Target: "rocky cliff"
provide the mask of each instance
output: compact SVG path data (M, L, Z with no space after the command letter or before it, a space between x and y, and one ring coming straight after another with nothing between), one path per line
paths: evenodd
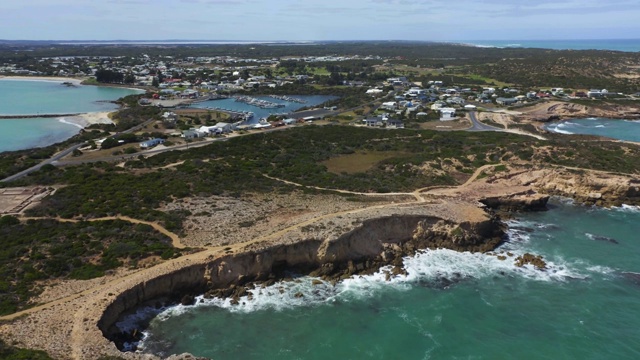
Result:
M608 103L604 103L600 101L594 101L592 106L575 103L553 101L536 106L524 111L522 118L529 120L541 122L555 121L560 119L598 117L625 119L637 119L640 115L640 108L634 104L623 105Z
M603 173L588 172L588 173L565 171L550 172L542 179L536 183L536 188L540 191L548 194L569 197L581 203L600 206L619 206L623 204L634 205L640 204L640 179L627 176Z
M187 294L201 294L206 292L209 296L237 296L245 291L245 287L280 278L285 270L293 270L318 276L328 280L336 280L361 273L371 273L385 265L401 265L403 256L414 254L418 249L433 248L449 248L457 250L482 251L492 250L501 242L502 228L497 219L486 216L483 221L455 223L451 221L430 216L413 214L402 214L365 220L346 233L322 239L314 234L308 234L307 238L287 244L280 244L237 254L218 257L210 257L199 263L181 268L147 280L121 293L108 305L97 325L106 337L121 341L125 340L114 325L122 314L154 299L170 297L175 299Z

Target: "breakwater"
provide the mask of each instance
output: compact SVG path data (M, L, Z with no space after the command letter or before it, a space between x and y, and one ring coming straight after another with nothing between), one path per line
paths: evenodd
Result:
M15 119L46 118L53 118L70 117L82 115L81 113L68 113L66 114L43 114L21 115L0 115L0 119Z

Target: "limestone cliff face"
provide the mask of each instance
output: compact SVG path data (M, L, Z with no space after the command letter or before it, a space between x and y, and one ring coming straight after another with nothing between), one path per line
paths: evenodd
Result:
M465 222L457 224L442 220L434 224L430 224L421 222L415 232L411 244L420 249L429 248L445 248L460 251L485 252L493 249L500 243L503 233L503 229L496 219L478 223Z
M600 106L588 106L581 104L566 102L550 102L548 105L525 114L524 118L540 122L555 121L561 119L576 118L599 117L629 119L636 119L640 114L640 110L637 106L632 104L626 105L608 104L604 105L599 102L593 102Z
M518 194L506 196L488 197L481 199L480 202L492 209L510 212L517 211L534 211L545 210L550 196L536 193L524 193L522 194Z
M636 205L640 204L640 179L603 173L573 173L565 171L560 171L547 174L542 180L535 183L539 191L549 194L570 197L581 203L590 204L601 206L619 206L623 204Z
M216 258L210 257L206 261L177 269L139 284L123 292L107 307L98 323L99 327L105 336L112 337L117 331L113 325L123 313L151 300L163 297L175 297L180 294L189 293L203 293L210 289L223 288L266 279L282 268L310 271L324 267L329 264L331 269L358 268L363 265L354 266L352 262L368 260L369 267L386 265L391 259L387 255L385 264L384 254L391 247L402 249L392 257L396 260L420 248L436 248L441 247L459 250L482 251L492 249L498 244L501 231L499 223L494 219L487 217L485 221L458 224L433 217L420 215L394 215L374 219L366 220L351 231L338 236L322 239L311 236L291 244L273 246L258 250Z

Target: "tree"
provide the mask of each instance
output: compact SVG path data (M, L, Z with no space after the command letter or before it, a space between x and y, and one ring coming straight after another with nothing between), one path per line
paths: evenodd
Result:
M158 77L153 77L152 84L153 87L157 87L159 86L159 82Z
M127 84L133 84L135 81L135 77L130 71L124 78L124 83Z

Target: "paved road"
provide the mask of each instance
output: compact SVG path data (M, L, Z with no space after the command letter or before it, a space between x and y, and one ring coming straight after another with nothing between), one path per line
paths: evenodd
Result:
M472 123L472 127L465 130L468 131L499 131L504 130L499 128L498 128L484 124L477 120L476 113L475 111L470 111L469 114Z
M32 167L10 176L4 179L0 180L0 182L8 182L16 180L28 175L33 172L40 170L44 166L48 164L52 164L56 165L61 164L58 160L73 152L75 150L81 147L85 143L77 143L56 154L52 157ZM154 121L154 119L151 119L120 133L129 133L140 129Z
M68 148L56 154L52 157L32 167L10 176L4 179L0 180L0 182L9 182L23 177L31 173L40 169L44 166L52 163L67 155L77 149L81 147L84 143L78 143L80 144L75 144Z
M82 146L82 143L73 145L50 158L30 168L1 180L0 182L7 182L16 180L38 170L48 164L63 166L64 165L76 165L84 163L93 163L103 161L121 161L136 158L141 155L146 156L157 154L168 151L179 150L204 146L216 141L225 141L229 138L218 138L209 140L166 148L150 150L131 154L126 154L115 156L110 156L86 160L70 160L58 161L62 158ZM312 116L321 118L327 116L333 116L348 111L352 111L374 103L376 100L369 103L345 110L334 111L323 109L318 109L292 113L296 118ZM141 124L122 132L127 133L137 131L155 120L151 119ZM267 132L283 130L292 126L273 128L263 130L262 132ZM497 130L494 128L486 126L492 130Z

